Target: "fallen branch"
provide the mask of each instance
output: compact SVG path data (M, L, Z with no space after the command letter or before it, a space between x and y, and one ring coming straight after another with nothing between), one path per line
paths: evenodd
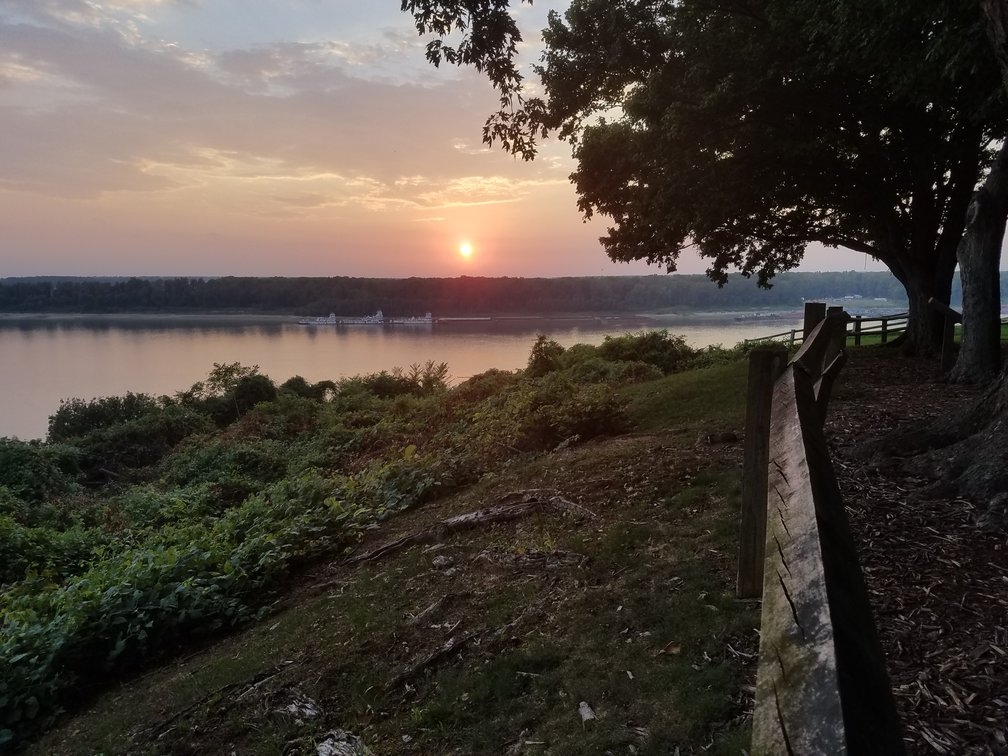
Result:
M144 729L139 735L140 739L149 740L158 740L172 730L178 721L210 701L221 697L225 694L237 689L246 688L245 692L233 700L240 700L247 691L257 688L267 681L277 676L294 662L284 661L251 677L222 686L205 695L198 700L155 725Z
M416 677L425 670L444 658L449 656L469 643L479 633L471 633L460 637L451 637L440 647L423 659L401 672L385 685L386 692L391 692L407 681Z
M513 492L502 497L497 505L481 509L447 518L426 529L409 534L364 554L348 558L345 563L352 564L373 561L389 554L398 552L413 545L435 543L454 533L490 524L518 519L527 515L534 511L550 507L566 509L579 509L590 514L594 514L565 498L555 491L533 489L525 491Z
M517 617L502 626L469 633L460 637L453 636L427 656L412 665L397 675L384 686L386 693L390 693L400 686L418 676L427 669L458 651L473 641L487 637L494 638L500 638L512 630L529 614L531 607L526 607Z

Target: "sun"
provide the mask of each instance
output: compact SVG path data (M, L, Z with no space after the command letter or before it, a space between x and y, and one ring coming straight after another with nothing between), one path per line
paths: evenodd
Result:
M474 252L472 244L468 242L463 242L459 244L458 251L460 255L464 258L470 258Z

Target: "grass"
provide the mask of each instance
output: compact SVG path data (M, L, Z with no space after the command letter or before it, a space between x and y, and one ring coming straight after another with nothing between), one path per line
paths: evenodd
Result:
M628 401L628 412L638 430L673 430L684 431L720 429L740 426L744 410L747 363L743 360L671 375L655 381L629 386L622 393Z
M33 753L312 753L325 732L338 728L360 735L375 753L466 754L514 752L563 754L614 753L668 754L680 749L738 754L746 745L758 615L752 604L734 599L734 558L740 490L739 443L708 444L697 436L742 428L746 365L743 361L675 375L621 389L634 429L628 434L525 457L456 494L394 518L368 537L370 545L384 543L441 518L489 505L508 492L532 488L555 489L578 506L451 536L432 547L417 546L358 568L335 562L319 565L291 587L281 606L258 625L125 683L94 701L28 749ZM463 647L390 687L388 682L453 639L470 638ZM296 696L316 702L320 716L300 719L283 712ZM584 722L578 712L583 700L598 718Z

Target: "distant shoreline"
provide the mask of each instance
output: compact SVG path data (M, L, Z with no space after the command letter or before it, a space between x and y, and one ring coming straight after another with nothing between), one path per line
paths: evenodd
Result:
M802 306L790 305L726 308L722 307L707 309L683 307L642 309L638 311L592 310L559 312L547 311L481 312L446 315L433 314L434 320L442 322L491 320L498 321L543 320L557 321L576 320L604 321L615 320L635 320L648 321L708 319L712 320L744 317L748 319L802 317ZM263 322L288 323L304 317L315 317L317 313L291 312L286 313L226 310L166 310L160 311L142 310L132 311L86 312L67 310L0 312L0 321L47 320L70 319L78 320L177 321L214 319L223 322ZM840 305L856 310L881 308L886 309L905 308L906 304L883 299L875 300L863 299L848 301L827 298L819 300L831 306ZM363 313L357 312L336 312L337 317L360 317ZM398 313L403 317L408 317L410 313Z
M802 313L792 307L779 309L699 310L683 310L676 312L614 312L518 313L439 317L434 313L434 325L446 327L488 324L535 324L586 323L644 328L659 328L692 322L769 321L800 318ZM0 325L55 323L86 323L120 325L218 324L223 325L295 325L301 316L286 314L244 313L207 311L203 312L84 313L72 312L40 312L0 313ZM337 313L343 317L353 317L355 313Z

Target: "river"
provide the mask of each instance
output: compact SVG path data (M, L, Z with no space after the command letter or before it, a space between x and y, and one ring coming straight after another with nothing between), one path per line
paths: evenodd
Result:
M731 313L717 315L657 316L556 319L521 318L442 323L417 327L309 327L297 325L296 319L265 316L100 316L34 315L0 316L0 435L27 439L45 437L48 416L58 408L60 399L119 395L131 391L157 395L174 393L205 377L215 362L256 365L278 383L299 374L311 382L393 369L427 361L446 362L455 383L490 368L513 369L525 366L536 333L545 333L566 347L576 343L600 344L605 336L660 327L684 336L692 346L733 345L742 340L800 327L798 316L736 319Z

